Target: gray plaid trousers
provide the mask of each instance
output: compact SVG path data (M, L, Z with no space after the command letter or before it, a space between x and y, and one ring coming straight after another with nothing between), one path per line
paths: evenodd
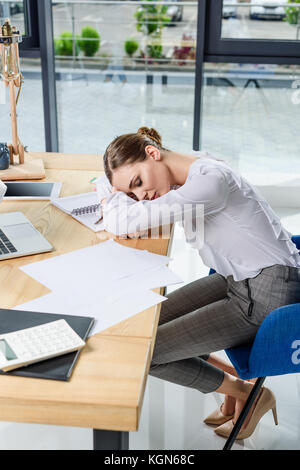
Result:
M260 325L268 313L280 306L295 303L300 303L300 268L285 266L277 264L261 270L256 277L234 282L233 276L225 277L217 273L200 279L186 285L169 294L162 304L154 351L149 373L151 375L181 385L194 388L204 393L215 391L222 384L224 377L224 372L207 362L210 353L252 342Z

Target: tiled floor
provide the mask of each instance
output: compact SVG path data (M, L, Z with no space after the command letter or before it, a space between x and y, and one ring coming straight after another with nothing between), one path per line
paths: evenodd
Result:
M214 433L212 428L203 423L203 418L222 403L222 395L215 393L204 395L195 390L182 387L148 376L139 430L137 433L130 433L130 448L148 450L162 449L173 450L215 450L222 449L225 441ZM268 378L265 384L272 389L276 396L279 425L275 427L271 411L265 415L250 438L234 444L233 449L242 449L246 450L259 449L295 449L300 450L300 375L290 375ZM0 423L0 450L9 449L92 449L92 431L87 429L41 425L14 423ZM208 274L208 270L202 263L196 251L186 245L179 226L175 232L171 255L173 259L170 265L171 270L179 273L186 284L200 277ZM300 209L289 210L281 208L276 211L281 218L285 227L294 234L300 234ZM225 358L225 352L219 352L221 356Z

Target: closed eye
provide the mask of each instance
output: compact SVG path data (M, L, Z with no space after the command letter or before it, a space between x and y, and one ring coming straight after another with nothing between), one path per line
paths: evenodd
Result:
M138 187L142 186L142 180L138 177L134 180L133 186ZM137 196L132 192L127 193L128 196L136 200L137 201L139 200ZM131 188L131 185L130 186Z
M133 193L132 192L127 194L130 198L131 198L137 201L138 201L138 200L137 196Z

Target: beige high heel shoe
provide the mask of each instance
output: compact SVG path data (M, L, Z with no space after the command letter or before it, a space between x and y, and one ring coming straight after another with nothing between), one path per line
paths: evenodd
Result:
M272 409L275 425L278 425L276 405L276 400L273 392L269 389L264 386L257 401L251 417L247 425L243 430L242 428L235 439L246 439L252 435L259 421L266 412ZM228 438L234 426L233 419L216 428L214 432L219 435Z
M219 408L215 410L209 415L204 419L204 423L210 425L217 425L219 426L223 424L232 419L234 415L224 415L222 412L222 410L223 402L220 407L221 408Z

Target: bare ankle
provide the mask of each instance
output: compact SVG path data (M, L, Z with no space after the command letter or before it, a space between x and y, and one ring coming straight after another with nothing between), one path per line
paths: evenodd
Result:
M222 408L222 413L226 416L233 415L235 411L236 401L237 400L233 397L229 395L225 395L224 402Z
M219 393L223 393L225 395L229 395L233 397L242 401L246 401L253 387L253 384L249 382L233 376L229 374L225 373L223 382L221 386L215 391Z

